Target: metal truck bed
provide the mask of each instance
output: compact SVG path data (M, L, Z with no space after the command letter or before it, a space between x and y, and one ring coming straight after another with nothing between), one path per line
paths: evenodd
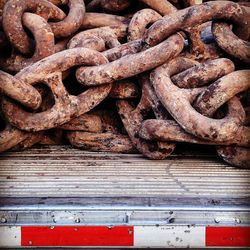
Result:
M242 247L250 246L250 170L232 168L206 152L198 152L190 154L186 152L172 156L163 161L148 160L139 155L128 155L86 152L66 146L36 147L23 152L8 152L0 155L0 193L1 197L0 206L0 246L12 247L31 246L80 246L153 247Z

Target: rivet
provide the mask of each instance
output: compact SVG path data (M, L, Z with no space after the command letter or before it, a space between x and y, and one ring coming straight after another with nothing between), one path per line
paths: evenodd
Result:
M218 218L216 218L214 219L215 223L219 223L220 221L220 219Z
M76 220L75 218L75 223L80 223L80 219L78 217Z
M31 245L32 245L32 241L29 241L28 244Z
M236 223L240 224L241 222L242 221L238 218L235 219Z
M1 223L6 223L7 221L8 220L4 217L1 217Z

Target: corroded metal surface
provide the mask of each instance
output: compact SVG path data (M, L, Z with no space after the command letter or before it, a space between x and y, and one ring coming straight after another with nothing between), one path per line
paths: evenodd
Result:
M250 11L249 4L241 1L161 0L112 0L41 0L1 0L0 5L0 91L4 93L0 98L0 151L25 149L37 144L69 144L85 150L126 153L138 151L148 159L167 159L182 143L212 145L220 158L234 167L250 168L249 91L249 63ZM109 117L98 112L110 113Z

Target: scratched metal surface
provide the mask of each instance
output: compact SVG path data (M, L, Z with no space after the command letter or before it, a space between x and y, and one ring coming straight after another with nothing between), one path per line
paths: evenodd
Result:
M250 171L231 167L212 155L200 154L185 154L181 156L174 155L163 161L156 161L148 160L139 155L127 155L100 153L86 152L66 146L61 146L35 148L21 152L11 152L0 154L0 197L7 197L95 197L187 197L231 197L229 198L250 197Z

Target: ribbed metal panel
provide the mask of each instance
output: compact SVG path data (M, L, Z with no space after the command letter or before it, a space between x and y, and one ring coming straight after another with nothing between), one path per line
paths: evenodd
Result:
M195 157L188 154L181 156L174 155L163 161L156 161L148 160L139 155L126 155L86 152L68 147L47 147L31 149L23 152L9 152L0 155L0 191L1 197L164 197L168 196L175 197L243 197L250 196L250 171L229 167L217 158L207 155L195 155Z

